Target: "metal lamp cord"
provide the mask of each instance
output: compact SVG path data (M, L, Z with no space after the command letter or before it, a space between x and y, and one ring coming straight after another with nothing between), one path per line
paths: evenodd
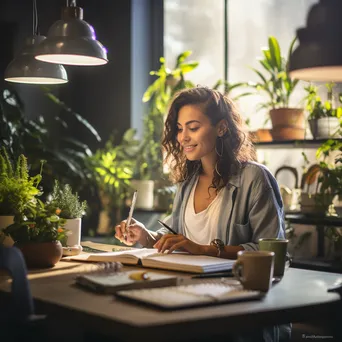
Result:
M38 17L37 6L36 0L33 0L33 34L34 36L39 35L38 21Z

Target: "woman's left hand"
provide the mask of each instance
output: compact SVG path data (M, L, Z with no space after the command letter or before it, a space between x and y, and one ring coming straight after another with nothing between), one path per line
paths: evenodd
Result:
M153 247L158 249L158 252L163 253L167 250L169 254L176 250L180 250L185 251L191 254L198 254L196 255L204 254L204 246L197 244L192 241L188 239L183 235L179 234L176 235L172 234L164 234Z

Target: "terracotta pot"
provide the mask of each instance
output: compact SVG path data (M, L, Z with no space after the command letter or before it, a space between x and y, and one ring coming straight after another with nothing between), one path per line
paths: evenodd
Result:
M272 127L275 128L280 126L285 127L290 127L304 129L305 125L305 123L304 110L299 108L276 108L278 109L274 109L270 110L269 114L272 122Z
M36 242L16 243L15 246L19 248L23 254L28 268L46 268L54 266L61 258L63 253L62 244L58 241L54 241L52 242Z
M262 142L270 142L272 141L272 137L269 129L259 129L256 131L257 141Z
M290 127L276 127L271 130L271 134L273 138L274 141L293 140L303 140L305 136L305 129Z

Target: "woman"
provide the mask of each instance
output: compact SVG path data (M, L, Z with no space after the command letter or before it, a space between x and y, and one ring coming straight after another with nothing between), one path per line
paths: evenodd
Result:
M199 254L234 259L240 250L258 250L258 239L270 237L284 238L284 225L283 206L277 182L266 167L255 162L255 152L247 134L243 130L243 120L230 100L219 92L205 87L199 87L180 91L173 100L165 124L165 130L162 145L166 153L166 161L170 162L171 176L179 186L173 204L172 215L164 221L179 234L170 234L164 227L156 232L148 231L143 224L133 219L126 232L126 220L115 227L116 232L115 237L129 246L138 242L145 247L155 247L161 252L181 249L193 254Z

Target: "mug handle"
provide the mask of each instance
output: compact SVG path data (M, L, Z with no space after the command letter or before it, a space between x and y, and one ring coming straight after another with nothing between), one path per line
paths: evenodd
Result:
M285 267L285 271L287 271L291 265L293 260L293 257L289 254L286 255Z
M245 279L242 274L243 270L243 262L242 262L239 260L238 260L234 263L233 268L232 272L237 279L239 281L243 284L245 281Z

